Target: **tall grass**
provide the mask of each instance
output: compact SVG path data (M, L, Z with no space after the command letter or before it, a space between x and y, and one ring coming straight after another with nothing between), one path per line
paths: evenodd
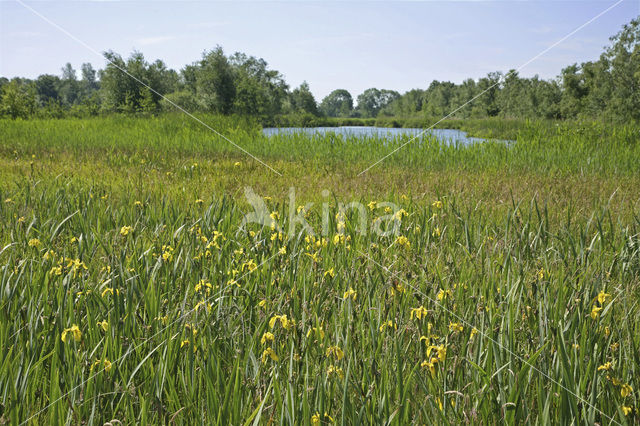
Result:
M635 204L630 212L599 192L601 184L632 182L620 192L634 200L637 165L622 154L638 158L633 128L524 126L512 146L496 142L469 147L449 146L430 139L406 147L381 165L377 175L391 188L369 186L375 176L355 177L361 167L403 140L284 137L268 139L246 123L219 121L226 133L291 174L276 178L187 122L172 116L149 120L113 118L2 123L0 217L0 420L14 424L69 423L346 424L573 423L632 424L638 421L640 248L640 216ZM319 196L304 215L317 234L308 236L299 226L291 239L268 226L241 226L247 207L237 190L257 175L264 188L302 184L304 173L321 178L326 163L339 176L336 189L364 178L356 198L366 204L389 197L403 209L398 235L380 236L371 229L374 219L391 213L373 203L367 209L367 232L359 232L356 211L337 217L337 203L350 201L343 192ZM587 182L576 190L587 203L542 196L506 198L492 178L511 175L520 167L529 171L520 187L556 185L555 198L565 194L564 180L543 180L549 170L559 170L568 181ZM428 167L433 176L463 176L462 191L448 187L426 195L393 189L403 181L427 179L414 168ZM287 196L266 200L267 208L284 231L290 224ZM329 229L322 235L323 203L327 204ZM619 152L600 143L617 140Z
M598 122L549 125L545 122L526 122L519 127L514 140L518 143L506 144L500 141L476 143L468 146L456 145L427 136L411 141L412 137L407 135L383 140L377 138L328 134L311 137L299 134L267 137L262 135L258 126L241 119L206 115L203 120L221 131L234 142L252 154L264 160L311 161L365 168L398 148L401 148L384 162L395 166L433 170L460 168L467 170L492 170L583 173L612 174L637 174L640 170L640 127L633 125L606 125ZM126 153L137 153L161 160L167 156L206 155L213 154L230 157L243 155L238 149L188 117L173 115L165 115L153 118L105 117L86 120L78 119L58 120L0 121L4 156L16 151L21 153L66 151L79 156L96 152L114 157ZM510 128L509 133L516 133Z

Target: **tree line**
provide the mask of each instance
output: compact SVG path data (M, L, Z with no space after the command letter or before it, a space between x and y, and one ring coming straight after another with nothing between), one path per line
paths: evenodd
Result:
M306 82L291 89L280 72L269 68L266 60L241 53L226 55L220 46L203 53L200 59L178 71L169 69L163 61L148 62L140 52L135 52L126 59L111 50L104 53L107 63L104 69L95 70L90 63L82 64L79 74L68 62L58 75L44 74L35 79L0 77L0 115L13 118L87 116L107 113L142 113L152 114L176 109L176 105L185 110L247 115L266 120L281 116L337 117L348 118L401 117L442 117L454 110L456 118L475 118L492 117L566 119L595 117L619 120L640 120L640 16L627 24L616 34L597 60L566 66L556 79L524 78L515 71L493 72L478 80L468 79L459 84L445 81L434 81L425 89L414 89L402 94L392 90L369 88L355 98L345 89L336 89L318 103Z

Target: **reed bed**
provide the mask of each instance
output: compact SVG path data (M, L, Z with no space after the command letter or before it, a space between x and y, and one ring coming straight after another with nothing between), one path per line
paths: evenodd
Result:
M468 146L448 145L430 138L408 145L361 178L357 172L406 141L303 136L264 138L255 124L239 118L208 117L235 142L284 173L280 178L189 122L173 115L155 118L110 117L87 120L1 121L0 177L0 420L14 424L196 423L219 424L522 424L633 424L639 420L640 334L640 219L637 193L639 158L637 127L591 124L526 124L512 144L496 141ZM265 226L242 222L250 208L241 190L250 183L263 198L270 220ZM365 210L340 210L340 203L359 201ZM314 233L292 223L293 214L305 219ZM286 196L289 185L299 188L295 205ZM382 236L378 229L397 231Z

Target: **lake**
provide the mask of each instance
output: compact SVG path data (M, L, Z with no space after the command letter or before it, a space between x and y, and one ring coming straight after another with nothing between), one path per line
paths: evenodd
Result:
M297 127L275 128L264 128L263 133L268 136L279 135L291 135L298 134L319 135L332 134L341 135L349 137L357 136L385 138L393 138L406 135L413 136L420 135L424 129L414 128L393 128L358 126L343 126L341 127L321 127L303 128ZM476 142L481 142L486 141L481 138L469 137L466 132L455 129L430 129L424 132L425 135L432 135L442 141L453 144L460 144L464 145Z

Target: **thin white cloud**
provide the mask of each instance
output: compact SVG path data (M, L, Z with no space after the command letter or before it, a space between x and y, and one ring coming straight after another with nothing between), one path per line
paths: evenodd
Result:
M193 29L208 29L220 27L224 26L229 25L229 22L223 21L213 21L211 22L200 22L189 24L188 26Z
M552 32L553 32L553 28L549 26L543 26L539 27L531 28L529 30L530 33L537 34L548 34Z
M140 45L145 46L163 43L169 41L173 40L177 38L176 36L157 36L155 37L145 37L136 39L135 42Z
M9 37L24 38L35 38L44 36L44 34L40 32L28 31L15 31L17 32L12 32L8 34Z
M298 46L317 45L325 43L333 43L338 44L350 42L355 41L362 41L371 40L375 38L375 34L371 33L358 33L356 34L334 35L323 36L296 40L293 44Z

